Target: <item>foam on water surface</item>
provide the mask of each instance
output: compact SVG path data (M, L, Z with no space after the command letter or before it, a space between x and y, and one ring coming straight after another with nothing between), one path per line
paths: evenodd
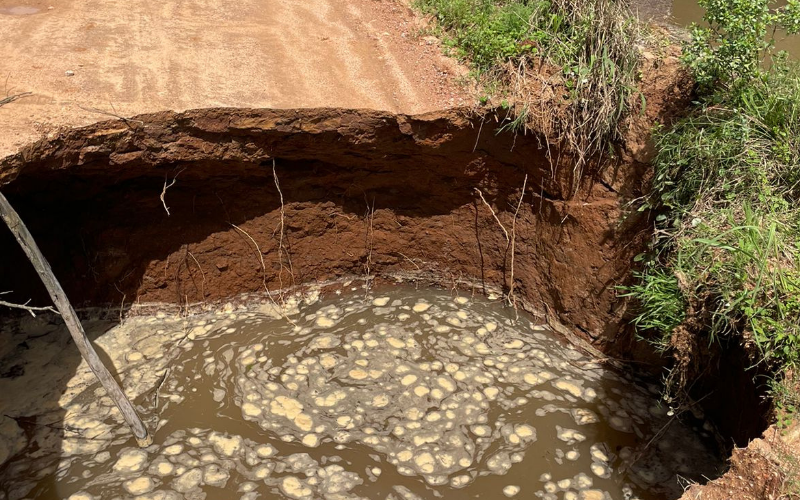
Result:
M49 426L32 426L27 438L13 418L0 421L0 459L17 455L4 465L3 498L139 499L374 498L397 499L434 498L650 499L676 497L681 490L676 476L714 475L719 464L695 433L660 410L656 395L561 342L549 329L479 297L453 297L442 291L395 288L367 298L361 293L319 301L318 294L291 302L294 308L284 317L271 306L220 309L217 313L189 318L132 318L99 336L96 343L111 359L126 387L156 430L153 446L137 449L119 415L83 362L74 374L59 369L57 352L74 347L63 340L64 330L51 324L36 326L45 332L30 339L31 324L16 333L17 348L7 347L0 368L19 366L20 376L0 379L1 413L30 417L37 422L57 418L65 431ZM7 394L25 388L30 392L13 401ZM101 330L111 325L99 322L86 326ZM659 430L659 440L646 446Z

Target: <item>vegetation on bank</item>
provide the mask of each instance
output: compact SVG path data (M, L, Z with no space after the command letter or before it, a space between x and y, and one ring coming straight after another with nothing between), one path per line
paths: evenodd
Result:
M652 250L629 293L641 304L635 322L643 336L665 351L677 349L674 334L686 332L700 344L728 338L745 346L754 365L764 364L776 373L784 373L800 364L800 69L783 54L772 54L774 30L781 27L794 34L800 27L800 3L791 0L785 8L776 9L769 0L699 0L706 11L707 28L694 27L682 57L698 83L698 101L694 110L673 127L656 133L655 179L651 196L644 208L655 208L659 214ZM670 378L672 395L680 399L683 384L698 374L680 373ZM777 403L789 403L793 391L774 384ZM677 352L676 359L686 359L698 353ZM676 369L688 370L686 361Z
M515 119L511 126L520 129L528 128L545 134L551 142L564 142L577 156L576 179L580 179L586 159L605 152L611 142L620 138L622 120L635 102L636 82L639 60L637 45L640 37L639 24L623 1L609 0L416 0L416 7L435 18L446 44L459 56L472 64L474 70L510 102ZM553 72L560 77L552 80Z
M676 405L694 375L688 368L697 352L681 352L675 334L691 334L695 345L726 339L743 344L752 357L753 365L765 365L776 373L794 372L800 363L800 69L783 54L773 53L776 28L792 34L800 31L800 0L791 0L779 8L773 0L697 0L706 10L704 27L692 26L690 39L683 47L683 61L697 82L697 101L686 117L674 126L656 131L655 177L652 193L641 208L658 214L651 251L639 257L643 268L625 294L637 300L639 314L634 320L642 337L678 359L668 387ZM515 124L545 133L549 140L563 141L583 158L604 153L609 142L620 137L623 118L635 105L640 27L620 0L415 0L418 8L434 17L447 44L479 73L499 83L517 117ZM554 102L542 102L544 78L533 78L547 64L558 69L563 87ZM773 388L779 406L800 409L798 391L776 381Z

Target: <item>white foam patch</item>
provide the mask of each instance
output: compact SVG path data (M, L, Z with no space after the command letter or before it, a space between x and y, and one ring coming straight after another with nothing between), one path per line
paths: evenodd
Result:
M347 497L358 483L392 481L387 472L420 477L435 491L439 485L468 489L479 476L507 474L517 464L529 468L526 452L537 439L552 452L552 476L528 492L528 483L501 485L504 496L527 495L610 495L605 489L618 488L626 468L612 469L636 456L624 446L616 458L605 444L586 442L601 429L613 445L616 433L647 435L650 420L661 415L650 394L625 385L626 380L558 343L545 328L529 328L490 311L477 310L479 299L440 297L397 299L390 293L365 302L361 296L329 306L317 296L287 300L290 311L284 314L271 305L250 310L230 304L202 318L148 318L134 321L136 329L114 331L97 339L126 381L126 392L137 398L153 391L170 365L171 370L158 393L163 426L187 399L204 395L198 384L209 382L206 394L225 415L237 415L262 429L272 444L208 428L175 432L160 446L143 451L124 447L128 434L111 401L93 385L92 374L83 367L67 384L59 403L66 409L65 423L91 439L81 441L65 435L61 453L69 457L94 457L65 464L63 477L78 477L74 471L86 471L82 481L95 481L81 490L90 496L100 491L146 498L200 495L206 487L226 488L251 497L278 490L287 498ZM368 450L376 464L352 471L331 451L354 446ZM657 463L644 463L627 473L636 484L662 485L667 468ZM23 384L0 379L0 390L21 395L22 407L34 408L41 396L19 391ZM16 438L25 447L24 433L0 420L0 447ZM46 346L38 337L30 350L57 356L63 346ZM77 397L95 393L99 398L90 406ZM562 465L586 472L565 478ZM539 419L545 417L561 424L542 427ZM396 485L394 494L411 493ZM297 453L286 455L285 442ZM681 449L658 444L657 450Z

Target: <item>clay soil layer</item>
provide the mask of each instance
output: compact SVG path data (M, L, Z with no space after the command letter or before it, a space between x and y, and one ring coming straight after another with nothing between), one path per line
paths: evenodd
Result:
M514 282L517 296L598 342L613 342L623 314L616 307L616 286L626 278L631 258L638 252L636 216L624 219L619 191L637 192L641 165L631 163L616 175L626 184L595 183L573 198L565 180L555 175L537 138L496 133L497 124L470 118L458 111L417 116L326 109L301 111L211 110L146 115L65 132L55 140L43 140L0 162L0 184L32 229L75 303L87 305L153 302L191 303L306 282L353 275L433 271L455 282L471 280L507 289L511 283L510 235L515 234ZM21 297L41 297L34 274L25 269L10 237L3 237L2 279ZM283 251L279 251L282 210L283 214ZM515 223L512 213L524 193Z

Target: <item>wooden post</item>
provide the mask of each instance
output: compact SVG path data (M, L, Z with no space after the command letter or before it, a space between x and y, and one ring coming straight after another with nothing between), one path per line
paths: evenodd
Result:
M125 420L130 427L140 447L145 447L152 444L152 438L131 403L102 362L86 336L79 320L60 284L54 275L49 264L41 253L32 236L16 212L2 193L0 193L0 216L12 232L30 260L48 291L53 302L64 320L75 343L82 356L121 412Z

